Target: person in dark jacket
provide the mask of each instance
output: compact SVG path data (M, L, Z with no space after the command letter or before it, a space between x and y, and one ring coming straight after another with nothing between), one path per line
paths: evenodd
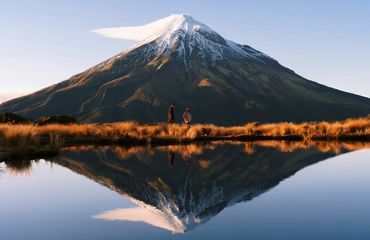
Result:
M168 110L168 114L167 117L168 123L173 123L175 122L174 113L174 103L171 103L171 104Z

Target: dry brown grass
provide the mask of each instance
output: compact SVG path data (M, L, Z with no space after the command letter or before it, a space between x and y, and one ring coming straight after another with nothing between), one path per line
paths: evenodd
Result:
M181 124L172 124L140 125L133 122L127 122L107 124L84 124L62 125L55 124L43 126L0 124L0 144L4 146L45 145L50 145L58 147L66 144L83 143L91 143L105 141L109 143L124 142L135 142L150 143L156 141L166 141L179 142L196 140L233 139L240 139L245 138L250 140L263 138L270 139L282 137L297 137L304 140L321 139L328 139L337 140L341 138L346 138L361 137L368 141L370 134L370 118L359 118L357 119L350 119L340 122L310 122L298 124L285 122L281 123L260 124L258 123L249 123L243 126L223 127L210 124L195 124L190 126Z

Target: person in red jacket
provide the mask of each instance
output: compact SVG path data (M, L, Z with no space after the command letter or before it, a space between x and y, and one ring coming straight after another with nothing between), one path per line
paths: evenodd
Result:
M183 120L185 124L191 124L192 122L192 118L190 106L189 108L188 106L183 114Z

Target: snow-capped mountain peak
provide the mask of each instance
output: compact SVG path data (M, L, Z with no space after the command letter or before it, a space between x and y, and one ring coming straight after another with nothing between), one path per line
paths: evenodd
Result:
M175 45L181 44L180 49L177 49L179 52L184 51L184 46L179 41L187 39L190 45L194 39L193 35L200 32L204 33L208 33L208 35L218 35L206 25L198 21L194 20L191 16L183 14L173 14L169 16L150 23L143 26L148 34L148 36L141 40L131 48L128 50L131 50L154 41L158 44L157 55L159 52L164 53L164 52L168 53L167 49L175 49L174 46ZM181 54L185 54L184 52Z
M203 30L204 31L213 32L209 27L204 24L193 19L191 16L183 14L172 14L170 16L145 25L145 28L152 30L151 35L141 41L142 44L149 42L161 36L166 35L170 35L176 33L180 31L187 34L191 34L195 31Z
M192 31L198 29L203 29L208 31L212 31L209 27L202 23L195 20L190 16L185 14L172 14L172 15L152 22L141 26L117 27L96 29L91 31L105 37L112 38L122 39L135 40L139 41L143 43L148 42L164 34L170 33L179 30L188 31Z
M191 58L193 53L202 59L212 62L231 57L235 59L247 58L250 60L264 61L268 56L248 46L239 44L225 39L206 25L185 14L172 14L172 15L144 25L143 26L127 27L109 28L93 30L93 32L109 37L124 39L134 39L139 41L136 44L114 58L114 60L144 45L145 61L149 62L173 53L183 62L187 69L191 69Z

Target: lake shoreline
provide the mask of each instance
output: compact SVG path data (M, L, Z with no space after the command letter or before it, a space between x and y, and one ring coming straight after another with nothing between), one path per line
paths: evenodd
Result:
M196 124L192 125L178 124L167 124L161 123L153 125L142 125L132 122L128 122L97 124L73 124L69 125L57 124L53 124L41 126L36 126L28 124L0 124L0 149L4 149L14 155L32 155L38 152L49 151L57 152L60 148L68 146L89 145L107 145L136 146L154 146L184 144L198 144L214 142L231 141L245 142L268 141L311 142L313 141L324 142L370 142L370 117L365 118L349 119L339 122L309 122L296 124L288 122L278 123L269 123L263 124L254 122L239 126L224 127L211 124Z
M9 146L5 147L0 144L0 162L22 159L27 159L31 160L36 159L51 158L59 155L62 150L70 147L75 148L90 146L95 148L104 147L117 147L124 148L147 147L151 148L173 146L177 146L196 145L200 146L228 144L260 145L266 147L278 148L282 145L291 146L292 149L305 149L313 147L324 146L329 149L350 149L355 150L370 147L370 141L369 136L352 138L344 137L339 139L337 138L317 138L308 141L296 136L283 136L275 137L261 136L259 137L242 136L238 137L221 137L186 139L150 139L139 141L131 139L123 139L119 141L111 141L106 139L102 139L98 141L78 141L64 142L64 144L59 146L47 144L43 145L23 146ZM287 150L288 152L292 150Z

